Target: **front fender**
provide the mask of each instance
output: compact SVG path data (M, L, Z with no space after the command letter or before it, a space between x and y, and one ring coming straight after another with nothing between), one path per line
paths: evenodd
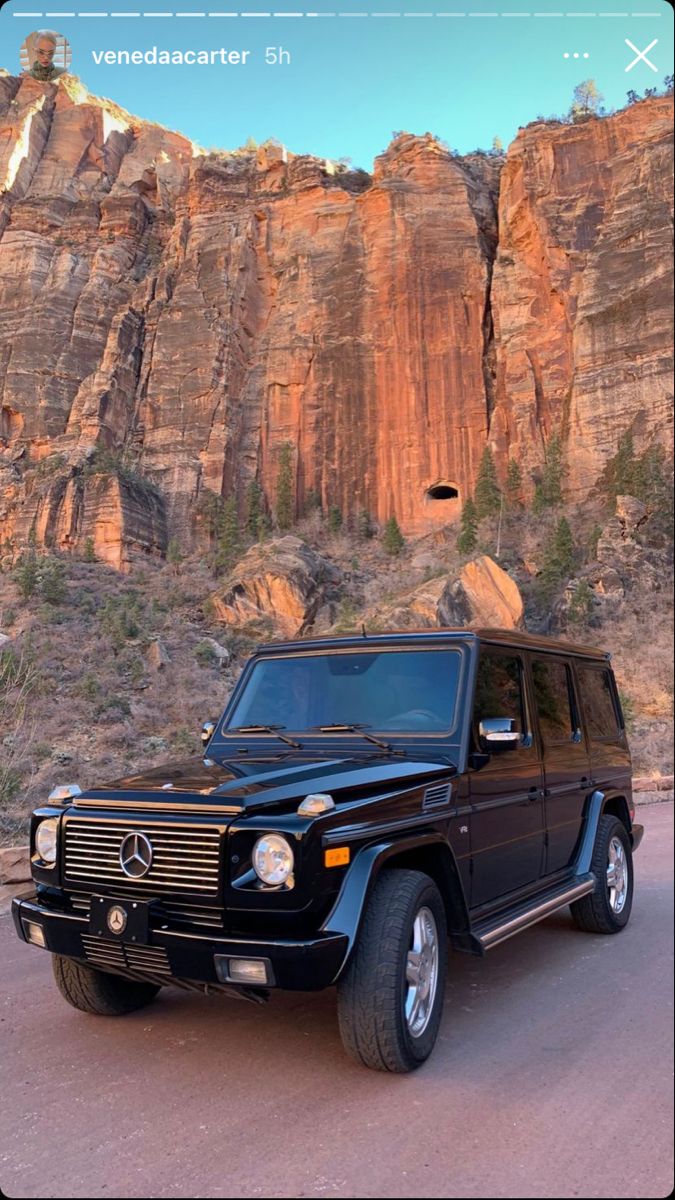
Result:
M336 901L321 928L321 933L347 935L348 949L336 980L347 965L356 941L364 914L368 896L381 870L395 866L407 867L424 870L427 863L430 869L426 871L437 883L450 917L449 926L452 939L459 949L470 949L468 911L458 870L451 849L441 833L431 833L427 835L377 842L359 851L346 874ZM447 878L439 877L439 865Z

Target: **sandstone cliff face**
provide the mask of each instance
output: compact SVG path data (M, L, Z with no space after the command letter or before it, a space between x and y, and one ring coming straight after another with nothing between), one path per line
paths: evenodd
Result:
M672 97L665 97L632 106L610 118L569 126L538 123L523 130L509 149L501 183L499 209L500 234L491 298L495 329L496 403L489 434L495 448L525 464L544 462L543 444L555 429L561 429L568 449L568 487L571 498L585 496L616 449L618 435L632 425L643 446L654 436L665 445L672 427L672 168Z
M431 137L399 136L377 161L374 173L338 172L321 160L262 149L256 154L202 154L188 139L129 116L110 102L91 97L72 77L57 86L4 76L0 83L0 537L16 551L34 525L39 540L60 548L80 546L89 535L122 568L134 547L161 554L169 531L187 544L205 536L196 516L204 490L242 497L255 476L273 503L281 444L293 445L298 510L310 492L349 515L365 507L380 523L395 513L405 533L422 533L456 519L489 439L503 471L509 454L527 470L542 461L544 441L560 424L571 448L569 486L581 495L594 483L623 428L635 419L637 440L665 436L669 336L666 163L668 99L648 101L607 120L571 127L533 125L520 133L506 158L454 158ZM85 469L94 446L125 454L162 492L134 492L122 474L104 484Z

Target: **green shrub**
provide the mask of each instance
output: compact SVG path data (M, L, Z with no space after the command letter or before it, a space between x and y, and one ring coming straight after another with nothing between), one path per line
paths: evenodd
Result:
M41 572L40 591L43 598L50 604L57 606L63 603L67 594L64 565L57 560L50 558L44 558L41 565Z
M29 599L37 593L39 582L39 562L37 552L33 547L29 547L21 556L17 567L14 573L14 577L23 599Z
M386 523L383 536L383 547L386 553L392 556L399 556L405 545L405 541L402 534L395 515L393 515Z
M341 509L336 505L332 505L329 509L327 522L329 531L336 534L342 528L343 520Z
M213 646L207 641L202 641L195 647L195 656L202 667L212 667L218 665L218 656Z

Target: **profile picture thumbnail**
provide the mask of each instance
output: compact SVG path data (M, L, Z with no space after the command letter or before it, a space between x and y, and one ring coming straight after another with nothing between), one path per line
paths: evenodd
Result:
M33 31L25 39L20 50L20 60L22 72L42 82L53 82L69 71L72 57L70 44L64 35L47 29Z

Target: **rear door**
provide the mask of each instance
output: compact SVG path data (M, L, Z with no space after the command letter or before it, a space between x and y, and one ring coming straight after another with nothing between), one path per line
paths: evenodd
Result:
M600 789L611 788L631 789L631 762L620 705L613 673L608 664L576 661L576 672L578 689L589 747L590 764L595 787Z
M546 873L551 874L571 866L579 838L585 801L591 786L587 743L583 732L575 693L572 666L564 657L546 654L539 657L532 654L531 663L534 701L536 706L543 753L547 838Z
M472 868L471 906L480 906L536 881L542 873L544 841L543 783L542 764L531 721L523 656L514 650L482 646L479 659L472 725L472 737L475 750L479 750L478 727L481 720L500 717L511 717L522 737L517 748L491 754L488 760L470 772Z

